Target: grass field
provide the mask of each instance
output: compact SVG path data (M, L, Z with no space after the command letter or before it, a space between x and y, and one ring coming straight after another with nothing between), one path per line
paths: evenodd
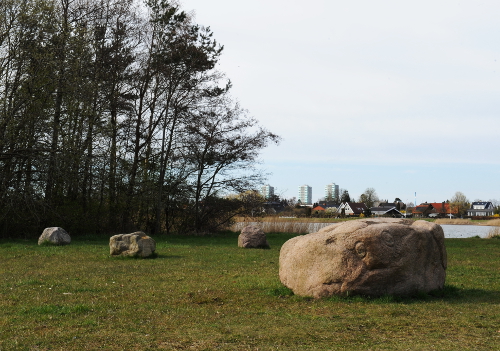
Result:
M280 284L278 277L279 248L294 234L267 234L271 250L243 249L237 247L237 233L228 233L214 237L189 237L173 236L156 238L158 257L153 259L110 258L107 239L73 239L72 244L66 247L38 246L35 241L0 241L0 350L268 350L500 350L500 239L447 239L448 267L447 285L444 292L410 298L373 298L353 297L316 300L295 296Z

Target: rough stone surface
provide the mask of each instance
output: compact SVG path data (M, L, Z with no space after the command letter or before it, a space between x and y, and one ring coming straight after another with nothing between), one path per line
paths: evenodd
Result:
M110 255L117 255L132 256L147 257L152 256L156 248L155 242L152 238L148 236L143 232L136 232L129 234L121 234L115 235L110 238Z
M69 235L63 228L57 227L49 227L45 228L38 240L38 245L42 245L45 242L49 242L55 245L66 245L70 244L71 240Z
M409 295L419 292L426 292L444 288L447 260L443 231L440 225L420 220L415 222L407 219L383 219L364 219L340 223L325 227L316 233L296 237L287 241L281 248L279 274L281 282L299 296L312 296L317 298L335 295L356 294L376 296L387 295Z
M241 233L238 238L238 246L245 248L268 248L270 247L266 239L266 235L263 230L253 225L248 225L242 229Z

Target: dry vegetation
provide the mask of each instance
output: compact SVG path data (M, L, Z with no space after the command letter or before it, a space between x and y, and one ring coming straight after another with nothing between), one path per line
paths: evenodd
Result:
M496 226L500 227L500 219L481 220L461 219L454 219L441 218L434 221L436 224L451 225L477 225L492 226Z
M241 230L248 222L256 225L263 229L267 233L286 233L303 234L316 231L325 226L343 221L350 220L348 219L320 218L293 218L273 216L267 217L241 217L237 219L236 223L232 226L231 230L236 232Z
M489 220L484 223L484 225L493 226L499 226L500 228L500 219L491 219L493 220Z
M272 217L275 220L266 220L267 218L256 220L252 218L248 220L236 222L231 229L232 231L236 232L241 230L248 223L252 223L263 229L267 233L275 232L290 233L303 234L308 233L309 223L307 222L300 222L283 219Z
M473 223L470 219L455 219L439 218L434 221L434 223L438 224L451 225L472 225L477 223Z
M357 218L345 218L341 219L329 218L296 218L272 216L266 217L240 217L236 219L236 223L229 229L235 232L239 231L248 223L255 224L263 229L267 233L287 233L302 234L314 232L327 225L344 221L359 219ZM495 219L482 221L467 219L449 219L445 218L435 219L430 219L426 218L423 220L431 221L437 224L444 225L471 225L494 226L500 227L500 219ZM420 218L416 218L413 220L420 220Z
M500 227L496 227L492 229L491 229L486 237L488 239L497 238L495 239L500 239Z

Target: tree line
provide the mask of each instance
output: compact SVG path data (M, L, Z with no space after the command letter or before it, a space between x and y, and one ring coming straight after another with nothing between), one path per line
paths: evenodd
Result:
M172 232L206 232L218 229L246 206L246 197L225 197L230 192L241 193L263 182L263 176L255 167L261 149L279 141L279 137L260 126L230 95L231 83L216 67L224 48L214 39L210 28L199 25L175 3L162 0L149 0L143 3L132 0L3 0L0 4L0 230L2 236L26 235L47 226L64 226L71 232L114 232L139 228L153 233Z

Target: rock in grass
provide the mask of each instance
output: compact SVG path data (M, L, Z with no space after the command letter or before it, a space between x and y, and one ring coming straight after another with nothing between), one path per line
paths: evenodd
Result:
M55 245L66 245L70 244L71 240L69 235L63 228L57 227L49 227L45 228L38 240L38 245L41 245L45 243L49 243Z
M440 225L424 221L413 221L405 219L363 219L335 224L324 228L316 233L296 237L287 241L281 248L279 274L281 282L296 294L303 296L324 297L334 295L358 294L371 296L394 295L410 295L420 292L426 292L444 288L447 260L443 231Z
M241 233L238 238L238 246L245 248L270 248L270 247L266 239L266 235L263 230L257 227L258 226L248 225L242 229Z
M115 235L110 238L110 255L117 256L117 255L130 256L137 256L145 258L153 255L156 249L154 240L143 232L136 232L129 234L121 234Z

